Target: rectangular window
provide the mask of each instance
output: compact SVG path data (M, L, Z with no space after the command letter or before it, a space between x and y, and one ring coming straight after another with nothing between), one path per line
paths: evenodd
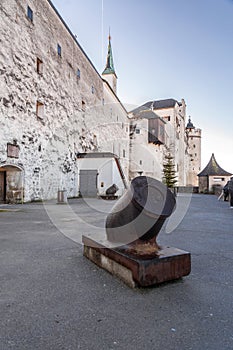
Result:
M38 118L43 119L44 117L44 104L38 101L37 100L36 109L36 114Z
M221 182L223 180L221 178L215 177L214 176L214 180L213 178L214 182Z
M140 129L136 128L138 129L135 130L136 134L140 134Z
M60 57L61 57L61 47L58 43L57 45L57 52Z
M8 143L7 146L7 156L11 158L19 158L19 146L15 144L12 144Z
M77 69L77 78L80 79L81 75L80 69Z
M123 158L127 157L126 156L126 152L123 148Z
M85 111L86 109L86 105L84 101L82 99L82 111Z
M140 159L139 164L142 165L142 160L141 161Z
M37 72L38 74L42 74L43 72L43 61L39 58L37 58L37 63L36 61L37 68Z
M93 95L95 93L95 89L93 85L91 90L92 92Z
M33 22L33 13L32 9L28 6L27 11L27 16L30 21Z

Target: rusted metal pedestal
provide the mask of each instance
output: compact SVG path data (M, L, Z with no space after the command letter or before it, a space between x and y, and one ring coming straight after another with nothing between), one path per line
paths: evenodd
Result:
M96 241L91 237L83 236L84 250L84 256L85 256L100 267L108 271L122 280L128 285L133 288L136 287L143 287L161 284L161 283L178 279L189 274L191 270L191 258L190 253L176 248L166 247L162 247L157 253L150 255L150 258L139 257L133 254L129 254L127 249L111 248L107 248L107 242L100 243Z

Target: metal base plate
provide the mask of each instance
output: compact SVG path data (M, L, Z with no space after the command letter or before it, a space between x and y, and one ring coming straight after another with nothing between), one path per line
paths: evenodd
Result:
M156 255L148 259L140 257L137 257L127 254L127 250L122 250L118 248L107 248L104 243L100 243L89 237L83 236L84 250L84 256L85 256L99 266L120 278L131 287L143 287L161 284L162 283L178 279L185 276L189 275L191 268L191 257L190 253L176 248L168 247L162 247Z

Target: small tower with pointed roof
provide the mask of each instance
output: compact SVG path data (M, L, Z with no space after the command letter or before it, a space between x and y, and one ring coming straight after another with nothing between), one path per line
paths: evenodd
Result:
M187 122L186 130L192 131L190 130L195 128L194 127L194 126L192 122L191 123L191 118L189 115L188 124Z
M114 92L116 95L117 93L117 76L115 70L113 61L113 57L111 43L111 37L109 32L109 39L108 50L106 66L102 74L103 79L106 80Z
M217 162L213 153L212 154L210 160L206 167L198 174L199 180L199 191L202 192L212 192L216 186L221 188L225 185L227 181L229 181L232 174L226 171L222 168L220 166Z

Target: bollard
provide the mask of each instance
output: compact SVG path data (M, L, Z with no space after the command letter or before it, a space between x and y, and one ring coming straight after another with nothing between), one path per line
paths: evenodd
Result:
M65 190L58 190L57 197L57 204L67 204L67 191Z

